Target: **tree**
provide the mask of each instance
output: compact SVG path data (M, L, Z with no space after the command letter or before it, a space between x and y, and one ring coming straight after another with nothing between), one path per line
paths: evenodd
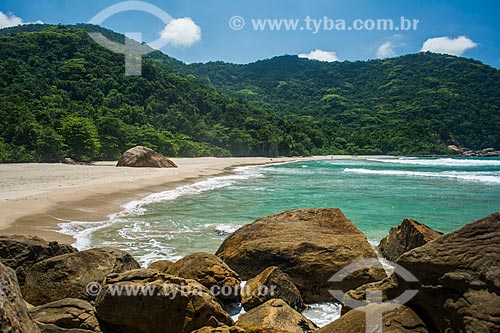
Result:
M61 133L64 139L65 144L68 146L70 157L77 161L90 161L98 156L101 145L98 136L97 128L91 120L87 118L77 117L69 117L62 121Z
M63 137L59 134L53 129L49 127L40 130L37 134L37 138L36 145L40 160L40 162L58 162L62 159L64 152L65 145Z

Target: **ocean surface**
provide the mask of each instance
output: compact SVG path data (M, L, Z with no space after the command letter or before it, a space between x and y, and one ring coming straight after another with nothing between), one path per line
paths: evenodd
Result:
M112 246L128 251L145 266L152 261L163 259L176 260L190 253L200 251L214 253L225 238L240 227L260 217L289 209L309 207L338 207L365 234L374 246L386 235L391 227L400 224L404 218L412 218L442 232L451 232L470 222L500 210L500 159L403 158L395 159L374 158L368 159L350 159L338 159L238 168L233 175L217 177L148 196L142 200L130 202L124 206L123 212L111 215L107 221L93 223L77 221L61 224L61 232L75 236L77 240L75 245L80 249L99 246ZM305 314L321 327L339 316L339 307L335 304L314 304Z

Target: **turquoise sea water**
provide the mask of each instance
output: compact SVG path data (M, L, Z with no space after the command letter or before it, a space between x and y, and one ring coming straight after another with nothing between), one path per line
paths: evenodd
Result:
M62 231L76 236L78 248L102 246L112 246L128 251L139 259L144 266L157 259L175 260L195 251L215 252L226 236L243 225L263 216L289 209L309 207L337 207L375 244L388 233L389 229L407 217L415 219L445 233L455 230L468 223L500 210L500 159L428 159L405 158L401 159L354 159L313 161L255 167L237 168L234 175L214 178L149 196L143 200L127 203L122 213L112 215L109 220L97 223L75 222L62 224ZM332 303L311 309L311 317L319 324L326 324L338 315L338 311L332 315Z

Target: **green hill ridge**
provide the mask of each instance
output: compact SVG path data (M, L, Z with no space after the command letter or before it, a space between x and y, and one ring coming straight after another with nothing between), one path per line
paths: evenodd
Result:
M98 45L87 35L87 31L98 31L115 41L124 41L124 36L96 26L86 25L66 26L28 25L0 30L0 162L56 162L67 156L78 160L117 159L124 150L136 145L144 145L170 156L258 156L329 154L394 154L415 155L450 154L446 144L455 143L474 149L500 146L500 71L476 61L453 56L422 53L383 60L328 63L286 56L240 65L217 62L187 65L157 51L143 58L143 75L139 77L124 76L124 56L109 51Z

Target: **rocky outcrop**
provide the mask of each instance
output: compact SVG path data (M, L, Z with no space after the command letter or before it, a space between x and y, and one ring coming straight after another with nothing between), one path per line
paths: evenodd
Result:
M117 274L111 274L106 277L102 290L96 300L96 312L101 323L113 331L122 332L147 333L151 332L160 333L175 333L188 332L208 326L215 327L226 325L233 326L233 321L207 289L196 281L184 279L161 273L155 270L139 269ZM116 290L122 290L122 294L117 293Z
M500 155L500 151L493 148L484 148L486 149L478 150L467 150L463 149L463 153L462 154L467 157L499 157Z
M317 329L316 325L286 304L283 300L277 299L273 299L253 309L248 312L241 315L237 323L237 326L245 330L246 333L300 333L311 332Z
M21 292L18 284L14 270L0 263L0 332L19 332L40 333L38 328L29 315L27 307L22 298Z
M414 311L403 305L394 310L387 308L387 305L379 304L370 304L362 308L351 311L345 315L328 325L316 331L315 333L341 333L350 332L354 333L375 332L400 332L425 333L429 331L423 322ZM376 320L372 323L368 322L369 328L366 321L367 314L376 314L383 313L381 322ZM381 325L382 330L376 330Z
M404 219L401 225L391 228L389 233L386 237L382 239L378 247L384 257L389 260L394 261L402 254L408 251L428 243L440 237L443 233L438 232L423 224L411 219Z
M136 146L126 151L120 158L117 164L118 167L141 167L164 168L176 168L177 166L175 163L160 154L149 148L141 146Z
M165 273L168 269L170 266L174 264L174 262L167 260L158 260L148 265L147 269L152 269L157 270L160 272Z
M328 282L333 275L346 266L364 259L376 258L376 254L364 235L347 219L339 209L300 209L280 213L259 219L252 223L241 228L227 238L218 250L216 254L233 269L245 280L255 276L270 266L276 266L288 275L300 291L305 302L310 303L333 300L328 290L335 289L350 290L370 282L381 280L387 276L381 265L377 263L374 268L360 270L350 275L341 282Z
M234 326L230 327L226 326L221 326L223 327L216 327L218 328L210 327L205 327L198 330L191 332L194 333L244 333L246 332L242 329L238 327Z
M366 295L368 291L381 292L382 296L382 301L385 302L392 300L399 296L398 284L397 281L396 276L397 275L393 274L382 281L374 282L370 283L359 287L346 293L346 296L359 301L366 301L367 299ZM351 310L351 308L345 304L341 308L341 313L344 314Z
M247 281L245 287L242 291L242 298L241 303L245 310L248 311L266 302L271 299L277 298L284 301L295 310L301 313L305 308L300 292L293 283L288 275L277 268L278 267L273 266L265 270L257 276Z
M76 249L69 245L46 241L38 237L33 236L15 235L7 235L5 236L0 236L0 262L9 267L15 270L19 284L23 290L23 288L27 272L34 264L45 259L68 253L78 252Z
M166 273L187 279L194 279L210 290L219 299L226 302L234 302L239 300L240 296L240 287L241 281L238 274L234 271L217 256L208 253L198 252L186 256L168 267Z
M89 303L80 299L68 298L39 306L29 309L31 316L39 325L42 332L55 332L69 330L79 330L85 332L102 332L99 324L95 315L95 308Z
M34 305L39 305L67 298L77 298L85 300L93 300L96 295L94 293L106 276L111 273L117 273L141 267L136 260L129 254L120 250L108 248L96 248L79 252L71 253L58 256L41 261L32 266L26 277L25 287L23 293L25 300ZM89 290L88 287L91 283L93 284Z
M399 257L396 263L404 267L413 273L419 281L416 285L409 283L398 277L398 284L401 291L411 289L419 289L418 294L407 304L421 316L433 331L462 332L500 332L500 260L500 212L498 212L465 226L457 231L445 235L432 242L408 252Z

